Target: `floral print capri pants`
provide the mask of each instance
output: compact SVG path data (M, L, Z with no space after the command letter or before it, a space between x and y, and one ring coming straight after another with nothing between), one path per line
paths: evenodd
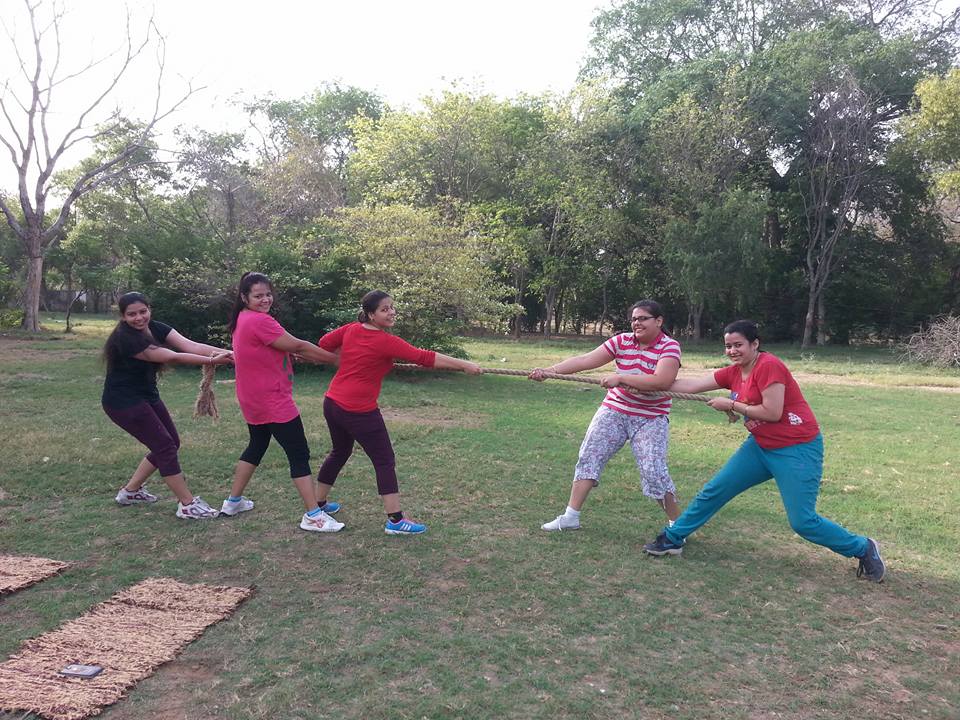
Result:
M595 485L599 485L600 474L607 463L628 441L640 472L643 494L657 500L662 500L667 493L676 496L676 489L667 469L667 456L669 433L669 418L665 415L649 418L629 415L601 406L593 417L581 446L574 476L574 480L593 480Z

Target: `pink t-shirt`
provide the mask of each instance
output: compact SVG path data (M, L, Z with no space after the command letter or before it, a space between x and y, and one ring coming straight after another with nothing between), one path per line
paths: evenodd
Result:
M288 353L273 348L269 344L284 334L284 329L271 315L246 309L240 312L232 338L236 379L236 395L243 415L247 423L254 425L289 422L299 415L299 411L292 398L293 364Z
M761 352L747 379L743 380L740 366L730 365L714 372L714 379L720 387L730 389L735 400L749 405L762 405L762 391L773 384L783 384L785 388L783 412L779 422L768 422L744 418L744 425L753 434L760 448L775 449L812 441L820 432L818 423L793 376L781 360L767 352Z
M661 332L651 345L643 346L638 342L634 333L626 332L612 337L601 345L615 361L616 373L626 375L653 375L660 361L666 359L675 359L679 365L681 358L681 349L677 341ZM602 405L623 414L648 418L656 417L669 414L672 406L672 400L666 396L651 398L632 388L624 385L619 385L609 390Z

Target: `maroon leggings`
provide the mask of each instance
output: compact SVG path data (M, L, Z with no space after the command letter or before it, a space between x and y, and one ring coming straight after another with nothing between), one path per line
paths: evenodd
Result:
M178 458L178 450L180 446L180 439L173 421L162 401L151 403L144 401L132 407L119 409L103 405L104 411L113 422L147 447L150 451L146 456L146 460L159 469L160 476L167 477L179 474L181 470Z
M347 411L325 396L323 408L332 443L332 449L322 464L317 479L322 484L333 486L340 471L353 452L354 442L358 443L371 460L375 470L379 496L398 493L398 484L395 468L395 454L383 418L379 409L368 412L356 413Z

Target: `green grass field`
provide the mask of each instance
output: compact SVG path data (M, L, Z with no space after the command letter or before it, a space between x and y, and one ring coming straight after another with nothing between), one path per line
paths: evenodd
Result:
M800 354L796 348L772 348L796 371L827 438L826 468L819 508L825 516L879 540L890 571L880 586L855 578L856 564L793 535L772 482L739 497L690 540L681 558L651 559L640 550L662 525L662 511L641 494L632 458L626 449L614 459L584 510L582 531L547 535L538 526L563 510L581 437L602 396L599 387L505 377L399 371L385 382L382 403L395 445L405 510L430 526L422 537L386 537L371 467L361 452L348 463L335 491L346 530L322 537L297 529L301 508L280 448L272 447L247 493L258 507L241 517L203 522L177 520L171 495L158 479L150 485L162 500L152 507L117 507L112 498L142 456L136 442L110 423L98 405L103 371L96 355L113 321L80 316L76 334L64 335L53 317L43 338L0 335L0 552L38 555L74 563L64 574L0 600L0 657L142 578L167 575L184 581L257 586L255 596L102 715L108 720L143 718L632 718L657 719L960 718L960 374L900 365L892 351L835 349ZM247 435L229 384L216 387L222 420L190 418L200 371L186 368L164 374L161 391L183 437L182 462L192 490L218 506ZM697 402L676 401L672 423L671 470L685 504L744 438L744 430ZM545 365L598 344L587 341L466 341L472 358L485 366L520 368ZM311 368L298 374L295 389L317 466L329 446L320 403L331 372ZM723 365L719 346L685 347L685 373Z

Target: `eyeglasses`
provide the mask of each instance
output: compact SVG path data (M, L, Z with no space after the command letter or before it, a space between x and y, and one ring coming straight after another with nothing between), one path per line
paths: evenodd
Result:
M646 315L648 316L633 316L631 319L631 323L638 322L645 322L652 319L656 319L652 316Z

